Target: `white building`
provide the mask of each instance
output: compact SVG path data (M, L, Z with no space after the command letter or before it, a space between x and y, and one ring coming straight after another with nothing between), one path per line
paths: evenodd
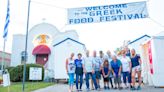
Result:
M54 26L50 24L46 23L41 23L31 28L30 32L29 30L28 42L28 46L27 50L28 56L27 63L35 63L40 64L44 66L46 70L46 76L57 79L64 79L68 78L67 73L66 75L65 64L66 58L68 58L72 52L76 54L75 55L78 53L82 53L84 56L85 50L85 45L79 42L78 34L74 31L59 32L57 28ZM12 66L16 66L22 64L22 61L23 59L21 55L24 51L25 49L25 35L19 35L19 34L13 36L12 50L11 65Z
M128 44L128 47L131 49L135 49L137 54L140 54L141 53L141 49L140 48L142 47L140 47L142 43L150 39L150 36L146 35L144 35L132 41Z

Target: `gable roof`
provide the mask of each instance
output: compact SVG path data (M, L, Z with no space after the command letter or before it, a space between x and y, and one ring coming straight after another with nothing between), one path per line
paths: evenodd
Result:
M142 36L132 41L127 45L129 45L135 42L136 42L141 39L145 37L152 38L150 36L145 34L145 35Z
M64 42L68 40L70 40L74 42L82 45L84 46L86 45L75 40L70 38L67 38L53 45L54 47L59 45Z

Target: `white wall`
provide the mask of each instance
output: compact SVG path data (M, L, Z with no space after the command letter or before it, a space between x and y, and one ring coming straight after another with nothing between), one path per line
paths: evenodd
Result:
M153 66L154 72L153 76L153 80L154 86L158 86L156 87L160 86L163 87L164 85L164 65L163 67L164 63L164 55L163 57L164 53L164 37L162 38L153 38L151 42L152 42L152 52Z
M21 64L21 52L25 50L25 44L24 46L25 42L25 36L23 35L14 35L13 38L12 48L11 61L11 66L16 66Z
M68 78L66 71L65 66L66 59L70 57L70 55L72 52L75 53L75 57L76 57L78 53L82 53L84 57L85 53L85 47L82 45L77 43L70 40L68 40L66 41L55 47L54 46L53 52L55 52L54 57L54 61L52 61L54 65L53 65L54 67L55 79L64 79Z

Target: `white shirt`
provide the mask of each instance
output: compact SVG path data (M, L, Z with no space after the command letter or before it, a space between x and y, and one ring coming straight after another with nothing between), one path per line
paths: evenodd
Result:
M68 73L75 73L75 65L74 60L68 59L68 66L67 64L68 69Z
M85 57L84 60L84 65L87 73L88 72L92 72L93 68L93 62L92 57Z
M101 66L102 61L101 60L99 57L93 57L92 60L93 58L93 62L95 66L94 65L94 70L97 71L99 71Z
M129 64L131 61L129 57L127 55L126 57L122 57L120 58L122 65L122 71L125 72L129 72L130 70L130 64Z

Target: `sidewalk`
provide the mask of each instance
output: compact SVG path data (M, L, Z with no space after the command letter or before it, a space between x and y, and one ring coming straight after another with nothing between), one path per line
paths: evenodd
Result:
M55 85L47 87L48 88L45 88L34 91L32 92L68 92L68 85L66 84L55 84ZM132 91L135 92L164 92L164 88L156 88L148 86L144 86L143 85L142 90L138 91ZM111 92L109 91L114 92L133 92L129 89L127 89L117 90L119 89L115 90L116 89L105 90L101 89L101 91L97 91L93 90L94 91L88 91L91 92ZM86 92L86 88L85 90L86 87L84 83L83 85L83 91L81 92Z

